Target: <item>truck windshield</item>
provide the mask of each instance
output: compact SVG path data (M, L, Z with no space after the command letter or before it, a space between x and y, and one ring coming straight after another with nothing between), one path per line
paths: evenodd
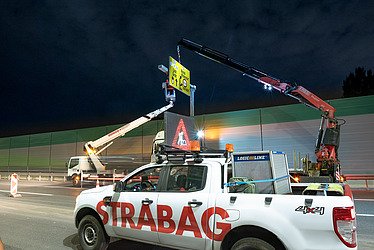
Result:
M79 159L72 159L70 160L69 169L70 169L78 165L79 163Z

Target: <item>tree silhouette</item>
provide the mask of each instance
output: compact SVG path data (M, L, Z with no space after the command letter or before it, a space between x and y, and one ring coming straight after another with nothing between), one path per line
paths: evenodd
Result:
M349 97L360 96L369 95L373 95L374 93L374 77L372 72L373 71L369 69L367 72L363 67L359 67L355 69L355 73L350 73L343 82L343 96L344 98Z

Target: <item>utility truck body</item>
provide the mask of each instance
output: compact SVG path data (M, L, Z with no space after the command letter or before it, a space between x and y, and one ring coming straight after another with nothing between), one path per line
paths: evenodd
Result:
M67 173L68 177L73 183L73 185L79 185L82 179L87 180L94 180L98 178L113 178L118 180L118 178L123 178L127 174L140 166L145 165L143 164L147 163L140 158L130 157L119 155L121 156L100 156L100 160L101 164L105 167L105 171L98 173L96 169L89 156L75 156L70 158L67 164Z
M84 249L99 249L108 245L110 237L129 239L177 249L247 249L314 249L357 249L356 215L349 185L341 184L320 184L325 191L334 186L339 192L302 192L307 190L307 184L298 183L293 188L288 180L291 193L272 191L258 191L256 180L248 176L235 176L233 169L233 158L226 153L190 153L172 152L159 155L157 162L148 164L137 169L114 185L91 189L82 192L77 198L75 210L75 225L77 226L80 242Z

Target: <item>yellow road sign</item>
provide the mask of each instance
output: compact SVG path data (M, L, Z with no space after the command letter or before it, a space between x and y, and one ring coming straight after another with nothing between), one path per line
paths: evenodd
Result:
M189 96L190 96L190 71L177 61L171 57L169 57L169 84L176 89L177 89L182 92Z

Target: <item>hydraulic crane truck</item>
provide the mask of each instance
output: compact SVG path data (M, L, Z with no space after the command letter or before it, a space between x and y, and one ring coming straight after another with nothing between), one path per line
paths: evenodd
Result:
M314 180L319 179L323 182L342 182L341 169L337 151L339 146L340 126L335 116L335 108L305 88L292 82L283 81L274 77L255 68L240 62L219 51L207 47L183 38L178 42L177 51L181 46L213 61L223 64L240 72L245 76L249 77L264 85L265 88L271 89L275 89L287 96L291 97L308 106L316 109L322 112L320 125L315 147L316 163L312 163L308 161L303 162L304 171L300 177L301 181L309 182L310 180L307 175L312 176L318 175L320 177L313 177Z
M114 176L115 173L111 170L106 169L105 165L100 158L99 154L112 145L114 140L124 135L130 131L146 123L161 114L173 107L176 99L175 90L167 84L163 84L163 87L166 101L170 103L169 104L161 108L147 114L109 133L94 141L90 141L85 144L83 149L87 156L79 156L71 157L68 164L68 176L72 178L73 185L79 185L81 178L89 178L93 179L98 178L102 178L125 177L121 174ZM74 160L79 163L74 166L70 163ZM132 171L134 169L128 169Z

